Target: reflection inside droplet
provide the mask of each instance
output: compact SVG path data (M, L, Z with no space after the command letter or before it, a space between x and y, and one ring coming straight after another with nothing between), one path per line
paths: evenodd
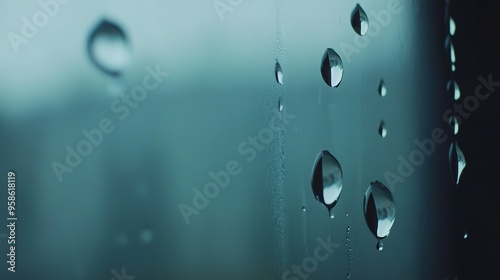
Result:
M382 97L386 96L387 92L387 91L384 80L382 79L379 84L378 91L380 96Z
M385 124L384 120L383 122L382 120L379 126L379 135L383 138L385 138L387 135L387 130Z
M353 28L357 34L362 36L366 34L369 26L369 20L367 15L363 9L358 3L353 10L351 14L351 24Z
M342 171L340 164L334 156L328 151L324 150L318 154L313 167L311 184L312 186L313 192L318 201L328 208L332 217L334 213L330 210L336 205L342 190L342 182L343 178Z
M87 47L90 58L94 65L109 75L117 76L121 74L128 64L130 59L131 49L129 43L123 30L117 25L106 20L103 20L90 34Z
M369 229L378 240L381 245L380 239L386 238L389 234L395 220L396 208L393 196L390 190L386 186L376 180L370 184L365 194L363 204L364 214L365 220Z
M450 15L449 22L449 29L450 35L454 35L456 31L456 26L455 22L451 16Z
M449 152L449 161L452 178L454 183L457 184L459 183L461 175L463 171L466 166L466 162L465 157L460 147L459 147L457 142L453 142L450 147Z
M283 84L283 72L280 64L277 59L275 65L275 76L277 83L282 84Z
M341 59L339 55L332 49L328 48L325 52L322 59L321 69L321 73L324 81L331 87L338 87L343 77L343 64Z

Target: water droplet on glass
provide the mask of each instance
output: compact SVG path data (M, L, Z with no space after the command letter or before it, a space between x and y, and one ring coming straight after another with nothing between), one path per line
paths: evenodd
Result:
M330 210L330 218L333 219L334 219L335 216L334 215L333 211Z
M383 249L383 243L379 240L376 245L376 249L379 251L382 251Z
M128 64L130 59L131 51L130 45L124 32L119 26L107 20L103 20L90 34L87 47L90 58L94 65L109 75L118 76L121 74Z
M453 181L457 184L459 183L460 178L463 171L466 166L466 161L464 155L457 142L453 142L450 147L449 154L449 160L451 173Z
M384 80L381 80L378 88L379 95L382 97L386 96L387 92L387 91Z
M146 244L151 242L153 238L153 235L151 231L149 230L143 230L140 234L140 238L142 242Z
M458 100L460 98L461 94L460 88L459 87L456 81L452 80L450 80L447 85L447 90L449 94L453 96L454 100Z
M349 215L346 211L346 217L350 216Z
M455 116L451 116L449 119L449 125L455 135L457 135L459 131L459 125L458 118Z
M454 36L452 35L454 35L456 30L456 26L455 22L451 16L450 15L449 22L449 27L450 31L449 29L450 35Z
M283 72L281 66L278 61L279 60L276 60L275 69L275 76L277 83L282 84L283 84Z
M332 49L328 48L325 52L322 59L321 69L321 73L324 80L330 87L338 87L338 86L342 80L343 76L343 64L341 59L339 55Z
M465 232L463 238L466 239L468 238L468 236L467 232Z
M302 212L306 212L306 207L302 207Z
M456 58L455 54L454 47L453 43L450 40L450 58L452 63L454 64L456 62Z
M456 68L455 64L453 63L452 62L451 67L452 72L455 72Z
M282 112L283 110L284 105L283 104L282 98L279 98L278 102L278 106L279 112Z
M379 126L379 135L383 138L385 138L387 135L387 130L385 126L385 122L383 121L382 120Z
M393 196L390 190L386 186L376 180L370 184L364 196L363 207L365 220L369 229L376 238L379 239L380 246L382 246L380 239L386 238L389 234L395 220L396 208Z
M333 218L332 208L336 205L342 190L343 173L340 165L336 158L328 151L324 150L318 154L313 167L311 183L314 195L317 197L318 201L327 207L330 213L330 216Z
M369 26L369 20L367 15L363 9L358 3L351 14L351 22L352 26L356 33L362 36L366 34Z

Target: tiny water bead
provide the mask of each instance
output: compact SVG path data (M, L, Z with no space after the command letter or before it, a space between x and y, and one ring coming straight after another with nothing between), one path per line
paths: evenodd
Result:
M468 237L468 233L466 232L464 232L463 239L467 239Z
M452 80L450 80L447 84L447 90L450 95L452 95L454 100L456 100L460 99L461 93L460 89L456 81Z
M280 64L277 59L275 65L275 78L278 84L283 84L283 72Z
M306 207L302 207L302 212L306 212Z
M343 185L343 173L339 162L329 151L325 150L318 154L318 155L313 166L311 182L313 193L318 201L327 207L331 218L335 218L331 209L336 205L341 193Z
M450 59L453 65L456 61L456 59L454 47L453 43L450 40Z
M457 117L455 116L451 116L449 119L449 125L455 135L457 135L459 131L459 122Z
M377 247L379 249L384 247L380 240L386 238L389 234L395 220L396 208L393 196L390 190L386 186L376 180L370 184L364 196L363 207L365 220L369 229L378 240Z
M379 239L376 245L376 249L379 251L382 251L383 249L383 244Z
M456 30L456 26L455 22L451 16L450 15L449 22L449 32L451 36L455 35Z
M466 162L465 157L462 151L457 142L453 142L450 147L449 152L449 160L451 175L454 183L457 184L459 183L461 175L466 166Z
M382 79L379 84L378 90L379 94L381 97L385 97L387 93L387 88L386 88L384 80Z
M107 20L102 20L92 31L90 34L87 45L87 49L90 59L95 66L107 74L113 76L117 76L121 75L124 69L128 66L131 54L131 50L129 42L125 33L118 25Z
M385 138L387 135L387 130L385 124L384 120L383 122L382 120L379 126L379 131L378 129L379 135L383 138Z
M278 103L278 108L279 112L282 112L284 107L283 103L282 98L279 98Z
M343 78L343 64L341 59L339 55L332 48L328 48L325 52L322 59L321 68L321 72L323 79L328 86L333 87L338 87L341 82Z
M369 26L369 20L367 14L359 4L357 4L353 10L351 14L351 24L353 28L358 35L362 36L366 34Z

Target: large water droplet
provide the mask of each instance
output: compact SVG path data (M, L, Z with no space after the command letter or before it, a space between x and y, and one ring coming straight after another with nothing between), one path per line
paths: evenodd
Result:
M447 85L447 90L449 94L453 96L454 100L458 100L460 98L461 94L460 88L459 87L456 81L452 80L450 80Z
M453 142L450 147L449 154L449 160L451 173L453 181L457 184L459 183L460 178L463 171L466 166L466 162L465 157L457 142Z
M449 119L449 125L455 135L457 135L459 131L459 122L457 117L455 116L451 116Z
M107 20L103 20L90 34L87 47L90 58L94 65L106 73L113 76L118 76L121 74L128 64L130 59L131 51L130 45L124 32L119 26Z
M338 87L338 86L342 80L343 76L343 64L341 59L339 55L332 49L328 48L325 52L322 59L321 69L321 73L324 80L330 87Z
M275 76L277 83L282 84L283 84L283 72L281 66L278 61L279 60L276 60L275 69Z
M386 96L387 92L387 88L386 88L384 80L382 79L380 82L378 89L379 95L382 97Z
M379 126L379 135L383 138L385 138L387 135L387 130L385 126L385 122L383 121L382 120Z
M367 15L363 9L358 3L355 8L353 10L351 14L351 22L352 26L356 33L362 36L366 34L369 26L369 20Z
M371 183L365 193L363 205L364 207L364 217L369 229L377 239L382 239L388 236L395 220L396 208L393 196L390 190L380 182L376 181Z
M325 150L319 153L316 159L313 167L311 184L312 186L313 192L318 201L325 205L329 210L333 219L333 212L330 210L336 205L342 190L342 185L343 175L341 167L337 160L330 152Z
M454 35L456 31L456 26L455 22L451 16L450 15L449 22L449 29L450 35Z

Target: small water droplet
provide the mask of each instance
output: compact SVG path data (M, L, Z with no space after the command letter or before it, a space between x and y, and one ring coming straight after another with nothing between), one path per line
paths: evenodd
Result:
M453 96L454 100L458 100L460 98L461 94L460 88L459 87L456 81L452 80L450 80L447 85L447 90L449 94Z
M449 27L450 31L449 29L450 35L454 36L453 35L455 34L456 30L456 26L455 22L451 16L450 15L449 22Z
M377 243L376 248L378 251L382 251L383 249L383 243L379 240Z
M365 193L363 205L365 221L373 235L378 239L382 239L388 236L395 220L396 208L393 196L390 190L380 182L376 181L371 183Z
M453 43L450 40L450 58L452 63L454 64L456 61L456 59L454 47Z
M449 119L449 125L455 135L457 135L459 131L459 122L457 117L455 116L451 116Z
M151 231L149 230L143 230L140 234L140 238L142 242L146 244L151 243L152 239L153 239L153 235Z
M469 233L465 232L463 238L466 239L468 238L468 234Z
M387 91L384 80L382 79L379 84L378 90L379 94L381 97L385 97L387 93Z
M384 120L383 122L382 120L379 126L379 131L378 129L379 135L383 138L385 138L387 135L387 130L385 124Z
M330 213L330 218L333 219L335 218L333 217L335 217L333 212Z
M302 207L302 212L306 212L306 207Z
M350 216L349 215L346 211L346 217Z
M342 80L343 76L343 64L341 59L339 55L332 49L328 48L325 52L322 59L321 69L321 73L324 80L330 87L338 87Z
M282 86L283 82L283 72L280 64L277 59L275 65L275 76L277 83L281 84Z
M350 231L351 227L349 225L347 228L348 233Z
M342 189L343 178L342 169L337 159L328 151L324 150L318 154L318 155L313 166L311 183L313 192L318 201L327 207L330 212L331 216L333 216L333 212L331 210L336 204L340 196Z
M452 72L455 72L456 68L455 64L453 63L452 62L451 67Z
M459 183L460 178L463 171L466 166L466 162L465 157L457 142L453 142L450 147L449 154L449 160L451 173L453 181L457 184Z
M278 102L278 106L279 112L282 112L284 107L283 103L282 98L279 98Z
M104 72L112 76L119 76L129 63L131 52L130 46L124 31L117 25L107 20L103 20L91 33L88 40L87 48L89 56L93 64Z
M369 26L369 20L367 14L359 4L357 4L353 10L351 14L351 24L353 28L358 35L362 36L366 34Z

